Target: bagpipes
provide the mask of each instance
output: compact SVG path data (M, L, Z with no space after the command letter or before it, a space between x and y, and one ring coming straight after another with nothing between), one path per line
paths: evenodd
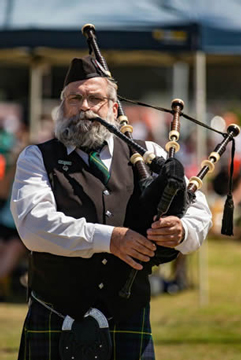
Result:
M184 216L188 208L195 200L195 192L202 187L202 181L206 175L214 170L216 164L226 149L228 143L232 141L233 145L232 150L232 159L230 169L230 179L228 196L225 204L222 228L222 234L227 235L233 235L232 219L233 213L232 188L232 183L233 161L235 149L235 145L234 138L240 133L240 128L235 124L230 125L227 129L227 133L223 133L200 122L183 113L184 104L182 100L178 99L174 99L170 110L126 99L122 97L118 96L118 118L120 125L120 129L110 124L106 121L98 117L94 118L93 121L98 121L110 131L129 145L132 155L130 160L138 173L141 193L140 196L140 205L136 217L139 220L132 224L132 229L146 236L147 229L149 229L155 215L157 220L164 216L173 215L180 218ZM127 116L125 115L119 99L137 104L137 105L148 106L158 110L171 113L173 117L169 134L169 140L165 147L167 151L168 155L166 160L148 151L133 140L132 135L133 128L129 124ZM189 182L186 186L186 183L183 166L175 157L175 153L178 152L180 147L178 143L180 126L180 115L196 123L220 134L224 137L223 141L216 146L207 159L202 162L201 169L197 175L190 178ZM111 74L109 70L106 62L101 53L97 43L95 28L93 24L87 24L82 27L82 32L87 39L90 55L93 52L97 61L112 80ZM175 249L161 246L157 246L155 256L151 259L152 265L157 265L174 260L178 256L179 252ZM120 296L126 298L130 297L132 285L138 272L133 268L123 288L120 292ZM157 176L150 175L150 172L157 174Z

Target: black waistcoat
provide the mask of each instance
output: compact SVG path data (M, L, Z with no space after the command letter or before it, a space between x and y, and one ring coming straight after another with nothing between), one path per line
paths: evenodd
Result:
M124 299L119 296L119 292L129 275L131 268L117 257L108 253L96 253L91 258L71 257L59 256L47 253L32 252L30 260L30 288L47 301L54 304L56 309L75 318L79 318L92 306L98 307L109 315L114 316L116 320L127 317L136 310L145 305L150 300L150 291L148 275L151 271L151 264L146 266L144 270L139 271L133 286L131 295L129 299ZM74 152L68 155L64 146L58 140L54 139L39 145L49 177L57 205L57 210L62 212L66 215L78 218L84 217L89 222L119 226L126 226L131 227L131 223L137 219L132 218L138 205L139 193L135 171L129 161L130 154L128 146L119 139L115 139L111 176L107 187L91 173L87 164Z

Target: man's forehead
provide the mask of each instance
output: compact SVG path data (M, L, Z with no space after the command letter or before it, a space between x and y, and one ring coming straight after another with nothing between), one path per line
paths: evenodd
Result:
M67 86L67 91L70 92L75 92L79 90L99 90L99 91L103 90L105 91L107 87L107 82L105 78L97 77L93 78L92 78L69 83Z

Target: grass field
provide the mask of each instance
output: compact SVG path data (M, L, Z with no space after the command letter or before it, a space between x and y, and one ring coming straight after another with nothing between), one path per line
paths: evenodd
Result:
M210 240L207 247L208 251L208 303L200 305L200 292L198 286L198 275L197 266L198 254L190 256L190 269L195 286L193 289L174 295L161 295L152 299L152 319L153 333L156 346L156 360L241 360L241 289L239 280L241 272L241 242L231 240L228 238L224 240ZM27 308L25 304L12 304L0 303L0 360L16 360L22 324Z

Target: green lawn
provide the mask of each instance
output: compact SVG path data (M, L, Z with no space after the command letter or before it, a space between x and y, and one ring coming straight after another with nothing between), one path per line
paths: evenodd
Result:
M172 296L165 295L152 300L152 314L153 334L155 339L157 360L187 360L192 359L199 360L241 360L241 289L239 280L241 272L241 243L233 241L228 238L225 240L217 240L209 241L208 248L208 301L206 305L200 306L200 292L198 288Z
M200 305L200 293L198 285L198 268L197 263L199 258L198 254L190 256L190 271L195 287L190 290L174 295L165 294L152 299L152 315L153 333L156 346L156 360L237 360L241 360L241 312L240 308L241 298L241 289L239 281L241 270L241 243L228 238L224 240L213 240L208 242L208 296L206 305ZM0 360L16 360L22 324L27 309L25 304L10 304L0 303Z

